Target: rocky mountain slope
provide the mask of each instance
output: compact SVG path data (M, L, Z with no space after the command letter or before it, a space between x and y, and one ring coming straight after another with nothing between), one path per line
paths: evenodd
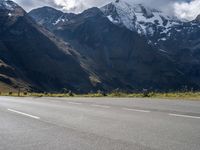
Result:
M128 3L124 1L120 0L119 1L113 2L101 8L101 9L110 21L114 24L118 26L123 26L132 31L145 36L149 44L156 48L159 51L170 58L178 67L177 70L189 79L186 80L194 82L198 85L200 85L199 79L200 71L200 39L200 28L199 15L194 21L188 22L182 21L177 18L169 16L158 10L146 7L140 4L135 4L130 2Z
M89 75L81 65L77 58L79 57L75 51L70 48L70 45L58 39L52 34L45 29L37 25L26 13L22 8L15 3L9 0L1 0L0 3L0 71L0 82L7 87L9 86L12 90L22 86L26 90L49 91L60 91L64 88L75 91L84 91L84 89L89 90L92 86L89 79Z
M101 90L106 91L111 91L117 89L125 91L140 91L145 88L152 90L164 91L186 89L200 89L200 29L199 16L196 20L189 22L183 22L174 17L169 16L158 10L146 7L140 4L129 3L119 0L111 3L101 8L91 8L79 14L65 13L49 7L45 7L33 10L28 14L19 6L15 3L9 0L0 0L0 90L4 87L10 89L15 89L22 87L27 90L48 91L61 91L65 89L71 90L75 92L85 92Z
M168 16L158 10L147 8L141 5L129 4L122 1L116 1L105 6L100 9L96 8L89 9L80 14L75 15L59 24L55 24L51 27L42 23L44 18L36 14L41 14L41 9L47 12L46 8L37 9L30 12L30 14L35 20L57 36L70 43L86 60L90 60L92 63L88 66L97 74L100 83L106 83L111 89L118 88L126 90L141 90L145 88L157 90L175 90L180 89L186 86L190 88L198 89L200 85L198 77L199 69L199 55L193 55L199 52L197 50L193 51L186 49L186 46L181 47L177 36L178 28L186 29L185 26L193 24L192 22L186 23L182 22L176 18ZM192 32L198 36L197 30L199 29L198 24L195 24L195 30ZM170 41L167 40L167 35L170 31ZM178 44L177 48L172 48L172 45ZM103 89L109 89L102 84L101 84ZM189 36L184 37L183 40L187 41L186 37L190 38ZM53 21L56 22L61 17L59 17ZM196 46L191 43L190 48ZM64 13L61 16L68 14ZM171 45L167 43L172 42ZM191 37L194 35L190 34Z

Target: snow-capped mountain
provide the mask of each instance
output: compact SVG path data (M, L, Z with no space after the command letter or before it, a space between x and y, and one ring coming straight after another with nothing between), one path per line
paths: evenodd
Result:
M200 40L198 34L200 31L200 15L194 21L188 22L180 20L174 16L170 16L161 11L155 9L149 8L141 4L135 4L134 2L123 0L117 0L114 2L112 2L101 8L101 10L110 21L114 24L118 26L125 27L131 31L136 32L142 36L144 35L150 45L157 47L160 51L165 53L171 51L173 52L178 49L185 47L192 47L196 42Z
M99 9L102 11L109 21L118 26L127 28L131 31L136 32L142 36L146 36L147 40L148 40L149 44L156 46L162 45L162 44L169 40L176 40L177 37L181 37L183 33L179 31L184 31L184 33L187 33L199 30L200 24L199 26L198 16L195 21L189 22L184 22L173 16L170 16L159 10L147 7L141 4L135 4L134 2L123 0L117 0L114 2L112 2ZM38 9L32 10L29 14L36 22L44 26L50 30L59 29L64 25L70 22L77 14L68 13L64 13L58 10L54 9L50 7L44 7Z
M62 12L49 7L45 7L34 10L27 15L23 9L10 1L0 0L0 62L10 65L14 68L20 67L19 71L25 72L26 77L33 83L44 89L55 90L64 88L77 89L81 92L81 88L86 89L111 91L117 88L127 91L139 91L145 88L152 90L179 90L186 87L193 89L200 89L200 29L199 16L196 20L189 22L184 22L173 17L169 16L158 10L146 7L140 4L135 4L118 0L101 8L91 8L79 14L71 14ZM1 72L1 64L0 67L0 83L2 73L10 78L11 73Z
M104 14L110 21L116 25L125 27L130 30L133 31L137 31L139 34L144 35L150 37L156 34L157 32L162 33L167 33L171 28L173 26L177 25L181 23L176 17L169 16L162 12L158 10L146 7L141 4L137 4L120 0L117 0L117 1L110 3L105 6L101 8L101 10ZM58 27L66 23L72 19L77 14L68 13L64 13L58 10L48 7L44 7L37 9L33 10L29 13L39 24L47 26L51 29L57 27Z
M121 89L131 89L136 88L140 89L145 87L148 88L160 89L167 88L167 89L180 88L185 85L189 87L196 87L200 86L200 80L196 77L200 75L199 35L199 31L198 23L194 22L183 22L174 17L169 16L160 11L146 7L140 4L134 4L116 0L118 1L108 4L100 9L96 8L91 8L79 14L74 15L72 18L65 20L60 24L60 16L55 18L51 23L39 22L44 19L41 15L42 10L47 11L46 8L38 9L31 11L29 15L34 16L35 20L55 34L57 36L70 43L72 47L76 47L85 60L89 60L92 70L94 69L98 79L96 84L105 83L113 88L119 86L124 88ZM51 16L50 13L44 13L47 18L55 17L56 15Z
M141 4L137 4L120 0L117 0L117 1L110 3L107 5L101 8L101 9L110 21L117 25L124 26L132 31L137 31L139 34L148 35L150 36L154 34L159 30L163 32L167 32L171 27L180 23L180 22L177 18L170 16L169 16L162 12L158 10L146 7L145 6Z

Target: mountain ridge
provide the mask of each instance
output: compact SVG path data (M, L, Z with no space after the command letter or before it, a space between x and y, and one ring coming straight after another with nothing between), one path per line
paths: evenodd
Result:
M147 8L142 5L134 5L134 6L117 1L100 8L90 8L79 14L65 13L50 7L45 7L33 10L27 14L21 7L14 3L15 9L0 7L1 16L0 21L0 82L1 82L16 89L20 85L28 90L51 91L62 91L65 89L80 93L86 93L100 90L108 92L118 89L126 92L141 91L145 88L154 91L174 91L187 88L196 90L200 89L200 82L199 78L200 72L200 36L199 23L195 21L187 22L182 22L170 17L155 9L151 9ZM129 25L124 25L127 21ZM163 19L160 14L165 17Z
M192 86L190 85L195 85L194 88L199 87L194 83L189 83L191 82L185 74L185 70L182 66L178 64L178 60L176 60L175 56L177 52L172 55L170 54L171 52L164 48L160 41L159 46L153 43L155 38L157 42L162 36L162 39L164 35L160 34L161 37L148 36L140 33L136 30L131 30L125 26L119 25L113 22L108 16L107 12L101 9L97 8L92 8L87 10L80 14L75 15L75 16L61 25L49 29L57 36L61 38L66 41L71 41L70 45L81 47L78 51L88 59L88 58L93 60L93 62L97 63L95 69L99 69L98 65L101 64L101 68L103 65L104 71L101 72L113 72L109 74L111 82L111 78L115 78L115 82L118 82L118 86L122 86L125 85L131 89L140 89L144 88L153 89L162 89L163 87L167 87L164 89L176 88L174 89L180 88L185 85ZM150 65L145 64L145 60L151 60ZM108 69L108 66L113 66L114 63L118 67L113 67ZM116 43L121 43L121 45L115 48ZM138 53L137 56L131 56L132 53ZM126 60L130 60L131 62L125 64ZM141 39L135 43L133 42L137 39ZM142 42L146 49L140 45ZM127 68L125 67L123 68L119 66L130 66ZM149 15L146 17L152 18L153 16ZM163 63L161 66L157 65L161 62ZM159 13L159 11L153 10L154 12ZM129 55L130 55L130 58L126 57L125 56ZM171 82L171 85L165 81ZM156 72L160 75L157 77ZM153 26L158 27L154 23ZM122 10L127 11L127 8ZM124 36L124 39L119 38ZM141 63L136 63L137 60ZM117 30L113 31L115 27ZM152 58L156 59L154 62ZM174 80L171 79L173 75ZM113 84L114 80L110 83ZM136 5L140 7L142 5ZM34 10L37 14L37 10ZM103 77L105 83L105 77ZM152 80L151 78L157 78ZM123 32L127 35L123 34ZM126 41L130 41L129 43ZM137 69L135 68L137 65ZM99 73L100 71L96 71ZM118 61L115 60L122 60Z
M19 88L19 83L12 83L12 77L15 73L18 75L13 77L21 82L25 81L28 86L26 90L53 91L61 91L65 88L69 90L78 91L80 92L84 90L78 87L87 87L86 90L92 87L88 76L84 69L81 66L80 62L76 60L77 55L76 55L75 51L70 48L70 45L56 37L45 29L37 24L25 13L19 16L14 14L10 17L8 14L9 9L5 9L0 7L1 14L2 16L0 22L0 39L1 53L0 58L2 61L2 65L0 70L3 78L1 81L8 84L13 86L13 88ZM10 10L17 13L20 11L25 11L15 3L17 9ZM6 68L12 68L14 69L11 73L5 70L5 66L9 66ZM81 79L77 74L82 75Z

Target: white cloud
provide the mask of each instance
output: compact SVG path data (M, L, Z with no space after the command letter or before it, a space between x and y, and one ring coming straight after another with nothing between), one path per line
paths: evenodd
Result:
M79 12L84 10L85 9L92 7L99 7L116 0L45 0L51 2L53 1L54 4L60 8L66 11L70 11ZM156 8L161 7L161 9L172 1L174 0L122 0L120 1L125 1L133 3L142 3L147 5L148 6L152 6Z
M200 0L122 0L137 3L141 3L146 5L150 7L155 7L153 8L159 9L171 15L174 15L178 17L178 18L190 20L194 19L199 13L200 15ZM71 12L80 12L91 7L100 7L110 2L116 0L14 0L22 6L28 11L32 10L31 9L47 5L64 11Z
M63 10L69 10L73 9L77 7L79 7L79 6L81 2L78 1L80 0L54 0L55 5L60 6L58 7L62 7Z
M190 2L178 2L174 3L174 7L175 15L182 19L192 20L196 18L200 13L200 0L193 0Z
M101 6L107 2L107 3L113 0L53 0L54 4L63 10L66 11L80 12L88 8L96 6L97 7Z

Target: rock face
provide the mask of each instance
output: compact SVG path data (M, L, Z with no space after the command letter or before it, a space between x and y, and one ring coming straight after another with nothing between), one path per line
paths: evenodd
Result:
M23 86L28 90L51 91L60 91L64 88L75 91L84 91L84 86L86 90L91 88L89 76L81 66L80 62L77 59L78 55L72 50L68 44L60 40L56 39L54 35L53 35L43 28L40 27L29 17L23 9L16 4L11 1L1 1L0 6L1 17L0 18L0 81L13 87L16 88L19 86ZM20 85L21 82L24 85Z
M119 89L126 91L140 91L145 88L147 89L163 91L172 90L179 90L184 88L195 89L200 89L200 43L200 24L195 20L191 22L183 22L173 17L168 16L160 11L143 6L143 5L124 2L118 0L101 8L91 8L79 14L70 14L59 11L49 7L45 7L34 10L28 14L20 7L11 1L0 0L0 83L6 84L15 88L22 86L30 90L51 91L61 91L65 88L77 92L85 92L101 90L108 91Z
M125 3L115 2L103 7L102 9L94 8L89 9L80 14L74 16L68 20L61 24L52 28L45 26L47 28L57 36L70 43L85 59L91 61L87 65L90 71L95 72L101 84L100 84L99 88L112 90L119 87L124 90L140 90L144 88L159 90L167 90L169 89L176 90L186 86L190 88L199 88L199 84L193 81L193 77L189 76L186 72L184 65L184 61L178 59L183 59L184 55L180 54L180 51L175 52L172 56L167 50L161 48L163 44L157 45L152 42L157 37L154 35L150 36L147 34L147 27L153 26L161 28L169 26L163 23L160 16L160 25L156 24L156 19L152 20L153 17L162 13L153 9L151 11L145 8L141 5L138 5L132 8L132 6ZM121 13L120 15L116 12L120 5L124 5L120 11L127 11L127 13ZM147 20L145 23L141 23L141 21L136 21L139 15ZM145 28L138 26L142 24L146 24ZM190 65L189 60L185 64ZM146 29L139 32L139 29ZM169 21L169 23L175 21L175 18L173 21ZM129 10L126 6L130 7ZM139 14L135 14L136 11ZM158 41L160 37L156 39ZM131 15L132 10L134 10ZM194 65L198 65L198 63Z

